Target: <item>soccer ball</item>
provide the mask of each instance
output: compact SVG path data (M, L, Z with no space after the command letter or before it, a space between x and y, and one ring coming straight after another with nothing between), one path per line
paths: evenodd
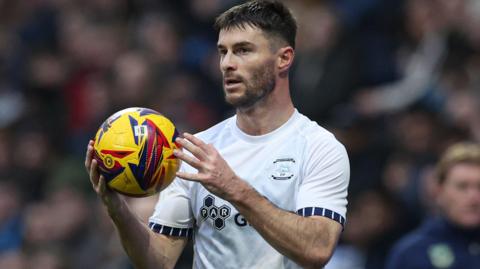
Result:
M99 171L104 177L110 188L124 195L136 197L143 197L152 195L162 190L172 182L180 165L181 161L173 155L173 150L181 147L174 141L178 134L173 123L161 114L151 109L134 107L122 110L112 115L104 122L96 133L94 145L94 157L99 165Z

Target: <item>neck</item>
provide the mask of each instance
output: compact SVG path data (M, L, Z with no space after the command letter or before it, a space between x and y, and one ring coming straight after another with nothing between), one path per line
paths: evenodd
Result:
M279 85L267 96L252 106L247 108L237 108L236 112L237 116L237 126L244 132L250 135L263 135L271 132L283 125L290 118L294 111L294 107L290 97L288 85L288 80L284 83Z

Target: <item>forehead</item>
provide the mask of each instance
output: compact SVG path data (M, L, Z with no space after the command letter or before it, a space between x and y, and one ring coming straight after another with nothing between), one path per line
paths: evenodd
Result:
M479 164L469 163L458 163L450 168L447 174L446 180L452 182L465 181L470 182L474 182L480 184L480 166Z
M220 46L226 46L224 47L232 46L239 43L246 43L244 42L251 43L257 45L268 45L268 40L264 32L260 29L256 27L249 25L242 25L220 30L217 45Z

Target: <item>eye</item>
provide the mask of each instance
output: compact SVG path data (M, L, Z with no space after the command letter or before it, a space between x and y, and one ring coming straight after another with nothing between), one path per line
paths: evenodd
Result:
M251 51L247 48L242 47L237 49L236 50L236 54L240 54L241 55L246 54Z
M455 184L455 188L459 191L466 191L468 188L468 184L465 182L459 182Z
M222 58L227 52L227 50L223 49L218 49L218 53Z

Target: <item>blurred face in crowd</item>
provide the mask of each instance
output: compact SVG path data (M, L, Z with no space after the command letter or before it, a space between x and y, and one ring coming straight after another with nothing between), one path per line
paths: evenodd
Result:
M255 27L244 25L244 27L233 27L229 29L224 29L220 31L219 38L217 46L220 57L220 67L223 77L223 84L226 102L237 108L249 108L267 96L274 90L276 83L276 73L275 66L276 54L272 48L272 40L267 38L263 31Z
M439 202L442 210L449 220L464 228L480 228L480 165L469 163L458 163L450 168L446 175L445 181L440 185L439 194Z

